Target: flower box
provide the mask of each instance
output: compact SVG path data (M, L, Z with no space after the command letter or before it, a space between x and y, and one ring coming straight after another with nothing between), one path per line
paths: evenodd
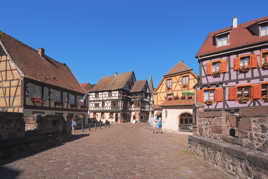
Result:
M266 95L267 96L263 96L262 98L264 102L268 102L268 96Z
M249 71L249 68L247 66L243 66L239 68L239 71L243 73L245 73Z
M72 108L76 108L78 106L75 104L70 104L71 109Z
M61 102L54 102L55 106L63 106L63 103Z
M213 103L211 100L207 100L206 102L205 100L205 104L210 105L214 104Z
M262 68L266 70L267 68L268 70L268 63L266 62L264 63Z
M31 98L31 100L33 103L37 103L41 104L43 102L41 98Z
M241 98L238 100L240 101L238 102L243 104L248 102L249 100L249 98Z
M212 76L215 78L220 76L220 72L216 71L218 72L214 72L213 71Z

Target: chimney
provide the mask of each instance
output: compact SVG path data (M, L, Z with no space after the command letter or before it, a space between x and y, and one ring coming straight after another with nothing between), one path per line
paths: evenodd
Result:
M237 28L238 24L238 19L239 18L235 17L233 19L233 28Z
M118 76L118 72L115 72L114 75L115 77Z
M46 56L45 55L45 49L43 48L39 48L38 50L38 54L42 57Z

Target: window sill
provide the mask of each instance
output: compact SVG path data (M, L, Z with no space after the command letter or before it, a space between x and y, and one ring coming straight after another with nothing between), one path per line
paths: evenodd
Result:
M213 101L205 101L205 104L208 105L212 105L213 103Z
M239 72L243 73L247 73L249 71L249 67L240 67L239 70Z
M239 99L239 103L241 104L245 104L250 100L246 98L244 99Z

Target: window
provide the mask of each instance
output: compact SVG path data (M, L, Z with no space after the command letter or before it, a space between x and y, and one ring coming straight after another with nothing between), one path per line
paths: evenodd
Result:
M240 67L248 67L250 62L250 56L244 56L246 57L241 57L240 60Z
M169 93L171 94L167 94L168 101L169 99L170 101L173 97L173 93Z
M268 52L263 52L261 58L262 56L262 65L267 64L268 64Z
M44 87L43 90L43 106L49 106L49 89L46 87Z
M167 88L170 89L172 84L172 80L171 79L167 79L166 84Z
M204 102L210 101L214 101L214 91L216 90L205 90L204 93Z
M95 103L95 107L98 108L99 107L99 103Z
M212 64L212 73L216 73L220 72L220 64L222 63L218 62L216 62Z
M68 99L67 92L63 92L63 99L64 107L67 108L68 104Z
M262 87L261 92L261 96L264 97L268 97L268 92L267 94L268 90L268 84L263 84Z
M217 47L225 46L228 45L228 39L229 35L227 34L228 35L224 34L226 35L217 36L216 39Z
M183 76L182 81L182 83L184 87L188 86L189 82L189 76Z
M264 36L268 35L268 24L264 24L266 25L261 25L260 28L260 36Z
M245 86L247 87L238 87L238 99L249 99L250 97L250 86Z
M69 104L71 105L75 105L75 96L71 94L69 94Z
M112 97L112 92L108 92L108 97Z
M96 92L95 94L95 98L98 98L99 97L99 93Z

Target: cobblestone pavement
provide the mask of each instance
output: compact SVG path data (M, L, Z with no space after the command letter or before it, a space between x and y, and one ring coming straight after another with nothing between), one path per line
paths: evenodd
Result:
M231 177L221 171L215 168L186 150L187 140L187 136L175 134L153 134L151 128L146 124L138 124L134 126L131 124L115 124L110 128L93 131L87 136L68 142L63 145L20 159L2 166L0 166L0 178L7 178L54 179L58 178L67 179L82 179L87 178L100 179L105 178L126 179L131 178L135 179L166 178L182 178L215 179L219 178L226 179Z

